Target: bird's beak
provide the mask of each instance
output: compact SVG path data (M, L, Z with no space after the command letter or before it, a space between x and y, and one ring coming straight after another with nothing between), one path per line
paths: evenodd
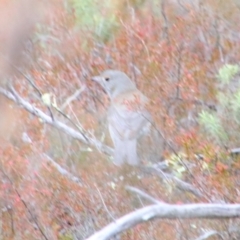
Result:
M95 76L91 78L93 81L100 83L102 81L102 77L100 76Z

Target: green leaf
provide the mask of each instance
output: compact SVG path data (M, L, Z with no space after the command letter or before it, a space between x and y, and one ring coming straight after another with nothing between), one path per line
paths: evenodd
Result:
M235 121L239 124L240 124L240 90L238 90L233 96L230 102L230 107L233 113L234 114L232 114Z
M218 143L225 143L227 139L227 135L223 127L219 117L216 115L203 110L199 115L199 116L198 120L200 125L204 128L206 132L210 134L210 138L211 137Z
M50 107L52 103L51 100L52 94L50 93L46 93L41 96L43 102L46 106Z
M229 84L232 78L240 71L240 67L237 65L225 64L224 66L219 69L217 77L219 81L223 84Z
M187 171L186 170L185 166L182 165L182 159L186 159L186 155L184 153L180 152L179 154L172 154L168 160L168 162L171 166L172 169L175 170L176 175L180 178L181 178L183 173Z
M112 1L107 0L103 0L99 5L99 1L93 0L72 0L72 5L75 10L76 22L79 27L92 31L95 35L101 39L101 40L106 41L113 35L112 33L118 26L119 25L116 17L112 8Z

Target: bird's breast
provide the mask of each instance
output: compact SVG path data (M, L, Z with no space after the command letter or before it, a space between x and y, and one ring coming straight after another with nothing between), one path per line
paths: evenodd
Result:
M122 111L125 113L132 113L136 112L141 111L144 109L146 104L148 100L140 91L136 90L132 91L120 94L113 99L112 100L112 104L118 111Z

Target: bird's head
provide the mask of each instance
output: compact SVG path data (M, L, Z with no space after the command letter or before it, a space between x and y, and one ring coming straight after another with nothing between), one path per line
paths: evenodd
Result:
M92 77L92 80L98 82L103 88L111 99L119 95L129 91L136 90L136 86L134 82L130 80L130 78L124 73L120 71L116 70L107 70L103 72L98 76L96 76Z

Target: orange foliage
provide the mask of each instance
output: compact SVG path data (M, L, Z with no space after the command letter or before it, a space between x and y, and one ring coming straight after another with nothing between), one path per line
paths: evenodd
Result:
M118 25L108 41L101 43L93 33L93 29L85 29L76 26L76 13L71 5L67 6L60 1L52 0L42 21L35 25L34 31L26 34L29 46L23 51L28 63L20 69L24 74L4 68L4 74L10 76L17 92L25 99L49 115L39 95L25 77L27 75L42 94L50 93L55 96L59 108L79 89L86 87L63 111L77 124L98 138L112 145L107 133L105 113L108 105L108 99L101 89L91 83L90 78L105 69L111 68L123 70L135 81L139 88L149 99L149 108L157 127L165 137L163 157L167 158L174 153L183 152L192 167L183 177L190 179L204 192L204 200L209 202L213 199L240 199L234 185L240 181L238 174L240 167L238 160L228 163L229 156L226 149L221 149L200 132L197 122L198 112L216 101L215 74L222 62L228 61L239 62L240 56L240 40L235 40L234 33L239 32L239 9L233 6L235 1L202 1L202 7L190 1L183 1L181 7L177 1L165 1L164 8L154 5L153 1L112 1L111 11L115 13ZM50 239L63 239L68 233L78 239L83 239L110 222L127 213L149 203L126 191L125 186L130 185L138 188L159 200L175 203L198 202L203 200L180 191L169 181L164 181L154 172L145 172L140 169L127 166L120 168L115 167L109 158L92 147L73 140L59 131L54 129L11 102L1 97L0 109L4 119L0 119L1 145L0 176L0 201L6 209L2 216L4 239L16 239L15 233L19 239L43 239L40 227ZM158 221L139 225L123 234L121 239L177 239L178 229L183 228L181 235L186 234L184 229L191 229L192 222ZM82 185L76 183L57 171L49 162L44 154L51 156L55 161L82 180ZM52 107L53 116L72 127L71 123L65 119ZM225 225L214 222L214 230L225 230ZM208 228L208 222L196 222L200 228ZM186 238L196 238L196 232L190 231ZM32 140L27 142L22 139L23 132ZM149 164L153 162L150 157L144 163ZM156 156L158 162L161 156Z

